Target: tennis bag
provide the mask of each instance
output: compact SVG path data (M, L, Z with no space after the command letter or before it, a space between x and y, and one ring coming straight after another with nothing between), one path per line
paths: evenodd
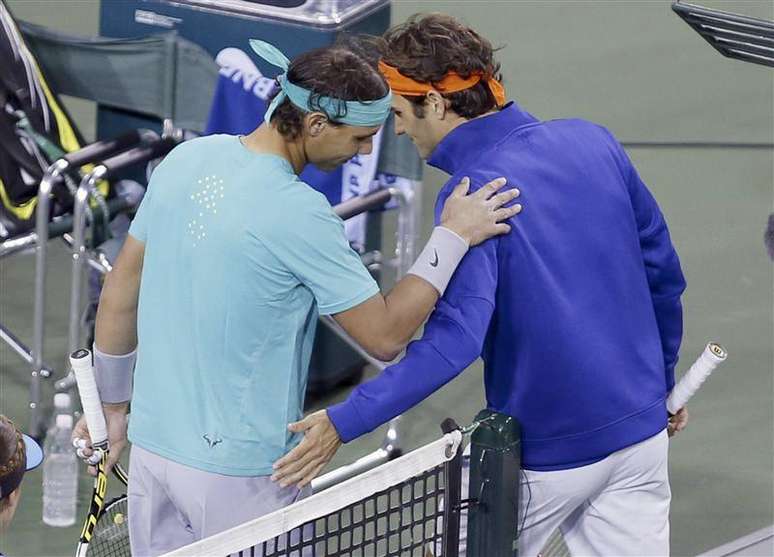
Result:
M37 190L45 169L64 154L79 149L84 143L70 116L42 73L39 65L3 0L0 0L0 103L0 242L34 227ZM72 197L64 182L54 186L51 217L69 211L72 206Z

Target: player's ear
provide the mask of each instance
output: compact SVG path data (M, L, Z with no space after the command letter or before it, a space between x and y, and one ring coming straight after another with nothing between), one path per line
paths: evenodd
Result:
M312 112L305 116L305 125L306 131L309 137L318 137L324 133L328 126L328 119L326 115L318 112Z
M425 104L426 110L430 111L436 119L443 120L446 114L447 106L447 101L441 94L434 90L430 90L426 95Z

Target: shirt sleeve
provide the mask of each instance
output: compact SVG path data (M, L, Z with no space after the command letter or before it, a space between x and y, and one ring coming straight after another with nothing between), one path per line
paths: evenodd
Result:
M676 251L672 243L665 219L655 199L642 180L623 149L619 147L625 175L639 234L640 247L661 340L665 369L667 392L671 391L675 384L674 371L682 338L683 326L683 316L681 296L687 286Z
M379 286L362 263L360 257L350 246L346 239L343 222L322 199L309 205L287 230L286 234L274 235L269 248L300 282L311 290L317 302L319 313L325 315L345 311L358 305L379 292Z
M498 271L497 255L498 239L491 239L469 250L458 267L445 293L427 322L422 338L409 344L404 358L398 363L387 368L375 378L356 387L347 400L328 409L328 414L343 441L347 442L379 426L412 407L454 378L480 356L494 310ZM448 195L448 191L438 199L439 207Z
M152 211L151 207L151 197L150 192L151 188L150 183L130 224L129 234L136 239L144 243L147 243L147 239L150 215Z
M154 171L149 182L144 195L137 209L130 225L129 232L134 238L146 244L150 226L150 222L153 211L153 196L152 192L158 187L164 187L159 184L162 180L160 177L165 167L166 158Z

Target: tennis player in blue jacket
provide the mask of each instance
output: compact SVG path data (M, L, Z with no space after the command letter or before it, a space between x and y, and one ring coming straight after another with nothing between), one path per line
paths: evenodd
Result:
M409 134L428 163L451 175L437 198L435 218L460 176L470 176L473 189L500 175L522 190L520 200L526 209L509 234L492 238L467 253L427 323L422 338L410 344L404 358L371 381L357 387L346 401L290 426L293 431L307 431L307 439L275 465L275 480L286 483L304 480L304 470L333 454L340 441L348 442L412 407L455 377L480 356L484 361L487 408L516 417L522 428L523 464L526 476L520 555L535 557L555 528L560 528L573 555L668 555L670 489L667 474L668 432L683 429L688 416L684 409L670 419L664 402L674 384L674 370L682 335L681 295L686 284L661 211L619 143L604 127L578 119L540 121L513 102L507 103L489 42L451 17L435 14L415 17L387 32L380 69L393 90L397 132Z

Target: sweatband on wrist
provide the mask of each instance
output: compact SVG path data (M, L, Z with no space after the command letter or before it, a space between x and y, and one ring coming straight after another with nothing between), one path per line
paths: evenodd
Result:
M425 247L413 265L407 272L413 274L425 280L438 290L440 296L442 296L455 270L469 248L468 244L464 239L448 228L437 226L433 231Z
M110 355L101 351L94 345L93 352L95 375L98 392L103 403L121 403L129 401L132 395L133 375L136 359L137 349L125 355Z

